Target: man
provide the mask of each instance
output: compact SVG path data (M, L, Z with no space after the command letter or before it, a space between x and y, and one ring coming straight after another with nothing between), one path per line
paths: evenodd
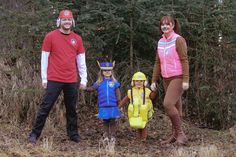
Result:
M42 104L41 104L32 130L29 136L29 142L35 144L40 135L44 126L47 117L50 111L62 90L64 94L64 101L66 109L67 127L67 133L70 139L71 140L77 143L80 141L80 137L78 133L77 122L76 106L77 98L77 70L79 74L81 79L79 88L83 90L86 89L87 79L87 71L85 59L85 50L83 44L82 38L71 30L75 24L71 10L62 10L59 15L57 22L57 26L60 29L56 29L48 33L44 39L42 47L41 64L41 69L42 85L46 90L43 100Z

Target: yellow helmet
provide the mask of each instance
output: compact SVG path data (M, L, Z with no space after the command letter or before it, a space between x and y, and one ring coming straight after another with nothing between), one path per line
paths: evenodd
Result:
M137 80L141 80L146 81L147 79L144 73L140 72L137 72L133 75L132 80L132 81Z

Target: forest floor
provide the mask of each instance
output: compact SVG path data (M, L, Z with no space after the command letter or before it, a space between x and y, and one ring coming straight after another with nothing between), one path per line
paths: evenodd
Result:
M234 130L219 131L207 129L201 129L185 121L183 126L185 131L189 138L189 143L185 146L180 146L174 144L163 146L160 143L161 140L167 138L170 134L171 128L169 118L160 112L150 122L148 126L149 134L146 142L137 141L135 135L135 130L130 128L125 117L118 120L119 126L117 133L116 143L110 143L110 145L101 139L102 131L102 122L94 117L79 117L79 130L81 137L81 142L78 144L69 140L66 134L65 125L60 125L61 123L54 127L49 119L48 119L41 136L35 145L29 144L27 140L30 130L32 126L26 124L18 126L11 121L7 122L0 119L0 157L78 157L103 157L107 156L122 157L236 157L236 139Z

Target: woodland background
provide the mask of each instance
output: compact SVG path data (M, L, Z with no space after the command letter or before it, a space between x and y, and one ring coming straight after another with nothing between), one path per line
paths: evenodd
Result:
M40 71L41 43L46 33L56 28L56 21L58 14L61 9L72 9L76 23L74 31L82 36L86 49L89 85L96 81L98 69L96 61L107 56L116 61L115 74L120 83L123 97L130 86L131 79L134 72L139 70L147 74L150 82L154 62L156 43L161 35L159 31L159 20L164 15L172 15L178 19L181 25L182 35L187 40L190 69L190 88L184 95L183 102L184 118L199 127L203 127L215 129L227 129L234 125L236 121L235 73L236 69L236 0L100 0L96 1L92 0L69 0L65 1L59 0L0 0L0 69L0 120L20 124L31 124L34 119L44 91L41 86ZM91 110L96 110L96 94L92 94L81 91L79 94L78 111L80 118L86 117L86 113ZM64 109L62 97L60 97L49 117L54 125L64 118ZM155 109L162 110L163 91L160 79L158 97L155 102Z

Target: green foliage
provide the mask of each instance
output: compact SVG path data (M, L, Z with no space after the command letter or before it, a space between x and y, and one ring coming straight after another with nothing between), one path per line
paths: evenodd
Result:
M156 37L155 35L157 31L156 30L155 23L157 19L150 12L148 15L148 7L141 1L134 2L130 1L112 1L102 0L100 1L89 1L81 2L81 5L85 5L81 9L80 15L78 17L79 27L82 32L84 37L91 42L90 47L92 52L102 52L101 56L102 55L107 55L113 58L118 61L127 60L129 55L130 45L131 40L129 35L133 34L134 35L133 39L135 55L149 59L154 56L154 45ZM131 18L133 22L133 26L131 26Z

